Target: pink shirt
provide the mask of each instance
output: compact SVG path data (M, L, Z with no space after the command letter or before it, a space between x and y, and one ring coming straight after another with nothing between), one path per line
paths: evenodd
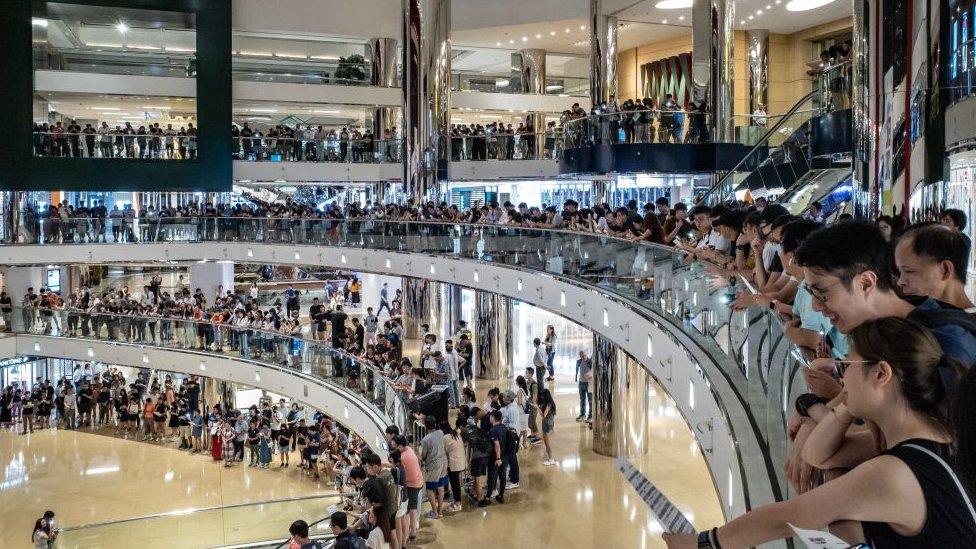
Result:
M412 488L422 488L424 484L423 475L418 458L412 448L407 447L401 453L400 457L405 473L405 486Z

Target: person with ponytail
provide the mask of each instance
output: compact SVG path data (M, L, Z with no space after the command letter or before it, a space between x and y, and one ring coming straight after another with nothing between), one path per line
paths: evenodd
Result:
M815 427L804 456L823 469L852 469L844 474L790 500L759 507L721 527L695 534L664 534L668 548L732 548L751 547L793 535L792 525L800 529L828 530L851 544L866 543L875 549L898 548L970 548L976 538L976 513L965 485L973 485L971 440L957 437L953 456L954 430L946 415L949 399L943 383L943 371L957 369L952 360L945 358L936 337L919 323L906 319L891 317L867 321L849 332L850 350L845 360L836 362L843 385L841 400ZM966 421L955 436L966 437L976 413L976 405L971 402L976 379L968 373L958 393L963 400L952 406L955 422ZM851 428L855 418L864 419L865 429Z

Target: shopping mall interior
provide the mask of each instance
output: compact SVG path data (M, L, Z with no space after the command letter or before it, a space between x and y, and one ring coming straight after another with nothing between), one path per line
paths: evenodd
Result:
M404 549L408 547L723 548L971 547L976 533L976 355L976 260L972 251L976 156L976 2L971 0L246 0L6 0L0 30L7 43L0 104L0 209L0 546L12 548Z

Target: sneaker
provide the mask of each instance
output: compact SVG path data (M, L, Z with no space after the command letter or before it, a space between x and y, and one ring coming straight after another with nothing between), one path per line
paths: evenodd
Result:
M480 508L486 507L490 505L490 500L486 499L479 501L477 505Z
M520 484L516 482L508 482L506 485L506 490L510 490L519 488Z
M538 445L543 443L543 440L541 439L536 438L536 439L531 440L530 443L532 445Z
M551 459L547 459L543 461L543 465L546 466L551 466L556 465L556 461Z
M427 512L423 515L425 518L432 519L438 519L441 517L433 511L432 510Z
M575 419L576 422L582 421L584 418L584 416L582 415L578 415Z

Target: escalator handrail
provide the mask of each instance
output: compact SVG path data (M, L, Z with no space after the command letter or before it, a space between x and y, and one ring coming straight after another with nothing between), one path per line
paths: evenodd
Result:
M710 188L702 196L700 203L707 203L708 198L722 185L763 145L767 145L769 140L790 117L797 112L802 105L817 95L820 91L812 91L798 101L752 146L749 151Z

